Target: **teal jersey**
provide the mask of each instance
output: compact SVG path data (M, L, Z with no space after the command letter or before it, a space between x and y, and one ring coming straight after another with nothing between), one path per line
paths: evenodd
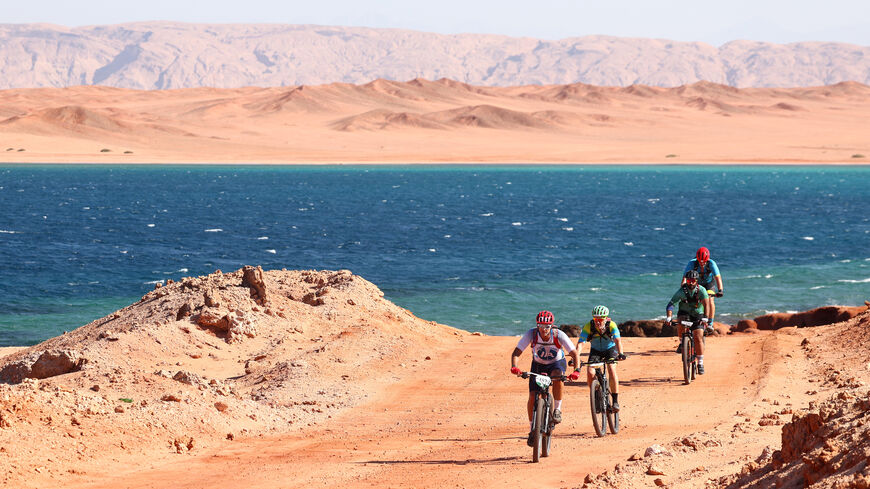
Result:
M603 335L593 328L592 321L586 323L583 327L579 336L579 343L589 341L592 349L600 351L606 351L615 346L614 338L620 338L620 332L615 322L608 318L604 333Z
M704 300L710 298L706 288L698 286L695 292L689 296L682 287L674 294L668 304L668 308L678 304L678 314L704 315Z

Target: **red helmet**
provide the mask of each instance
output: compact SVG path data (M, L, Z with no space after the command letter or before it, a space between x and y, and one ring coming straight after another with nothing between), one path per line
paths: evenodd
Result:
M536 320L537 324L552 325L554 322L554 316L552 312L545 310L538 313Z
M698 249L696 253L696 257L697 261L701 262L705 262L709 260L710 256L710 252L707 247L702 247Z

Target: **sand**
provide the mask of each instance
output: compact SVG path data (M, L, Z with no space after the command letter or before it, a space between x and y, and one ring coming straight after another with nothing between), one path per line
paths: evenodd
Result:
M141 91L95 86L54 89L17 89L0 91L0 162L105 163L620 163L694 164L700 163L867 164L870 151L870 87L850 81L823 87L779 89L751 88L741 89L705 82L673 88L660 88L637 85L624 88L571 85L500 87L473 86L445 79L434 81L419 79L406 82L378 80L362 85L339 84L274 88L211 89L205 88L156 91Z

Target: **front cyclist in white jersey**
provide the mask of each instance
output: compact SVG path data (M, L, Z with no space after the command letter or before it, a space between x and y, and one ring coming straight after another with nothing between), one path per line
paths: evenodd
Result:
M577 352L569 337L562 331L558 329L553 329L554 317L550 311L542 311L536 316L537 327L529 330L521 337L511 356L511 373L518 376L522 376L522 372L517 366L517 359L528 346L532 346L533 358L530 371L534 373L547 374L553 378L553 396L555 401L553 420L559 424L562 420L561 412L563 383L560 377L566 373L567 365L564 351L570 355L573 360L575 366L580 364ZM532 376L529 378L529 395L527 407L530 429L528 444L533 445L533 418L535 391L539 389ZM573 381L579 378L580 372L575 368L569 378Z

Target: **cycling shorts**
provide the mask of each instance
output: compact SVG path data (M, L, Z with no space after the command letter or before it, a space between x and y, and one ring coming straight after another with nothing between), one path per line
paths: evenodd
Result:
M567 367L567 360L564 358L555 362L548 364L539 363L533 360L530 371L534 373L551 375L553 371L558 370L560 375L565 375ZM535 376L529 376L529 391L532 392L541 390L535 381Z
M588 363L598 363L607 360L611 359L616 360L618 357L618 349L614 346L604 351L593 349L591 349L587 360Z
M681 314L677 316L677 321L691 321L694 323L689 330L693 331L705 328L700 321L703 316L699 315L685 315Z

